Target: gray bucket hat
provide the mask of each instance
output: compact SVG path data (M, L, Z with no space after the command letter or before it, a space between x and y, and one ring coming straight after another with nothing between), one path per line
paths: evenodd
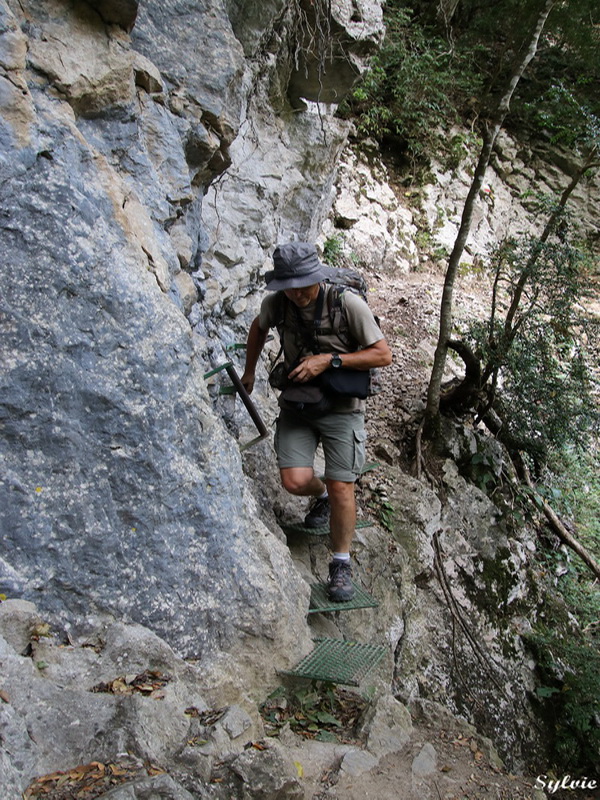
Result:
M334 271L322 264L319 260L314 245L304 242L294 242L281 245L276 248L273 255L274 270L268 271L265 275L267 290L272 291L307 287L324 280Z

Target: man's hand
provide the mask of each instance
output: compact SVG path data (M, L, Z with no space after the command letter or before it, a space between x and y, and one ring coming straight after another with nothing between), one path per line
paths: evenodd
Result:
M248 393L251 394L253 390L255 381L255 374L252 372L245 371L243 375L241 376L240 380L243 385Z
M311 380L323 372L329 367L331 360L331 354L318 354L304 357L295 369L289 373L289 378L294 381L303 383Z

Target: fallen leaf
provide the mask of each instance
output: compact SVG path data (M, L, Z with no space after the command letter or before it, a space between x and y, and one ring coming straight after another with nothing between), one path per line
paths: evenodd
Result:
M145 765L148 776L153 776L162 774L166 774L165 770L155 765L149 763Z
M49 637L50 635L51 628L49 623L42 622L34 626L31 632L32 638Z

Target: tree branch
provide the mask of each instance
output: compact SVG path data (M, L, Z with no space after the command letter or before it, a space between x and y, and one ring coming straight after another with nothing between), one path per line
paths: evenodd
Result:
M548 16L557 0L546 0L533 28L529 42L523 56L512 72L507 86L485 131L482 147L472 183L464 205L460 225L447 268L441 302L439 334L427 396L427 402L425 414L426 428L431 430L439 416L439 407L443 374L452 325L452 301L454 285L461 256L467 241L477 198L480 191L495 142L505 117L508 112L511 99L516 87L526 68L536 53L540 37Z
M573 550L584 562L599 579L600 577L600 565L583 545L569 533L554 511L545 500L542 500L542 509L553 531L561 540L565 544ZM523 472L526 483L530 489L535 489L528 470L525 465L523 465Z

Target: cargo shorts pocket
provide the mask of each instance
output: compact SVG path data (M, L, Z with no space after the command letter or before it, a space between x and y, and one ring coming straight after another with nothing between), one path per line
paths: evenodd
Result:
M354 449L353 472L358 475L362 470L365 464L366 456L366 442L367 434L365 429L359 429L354 431Z

